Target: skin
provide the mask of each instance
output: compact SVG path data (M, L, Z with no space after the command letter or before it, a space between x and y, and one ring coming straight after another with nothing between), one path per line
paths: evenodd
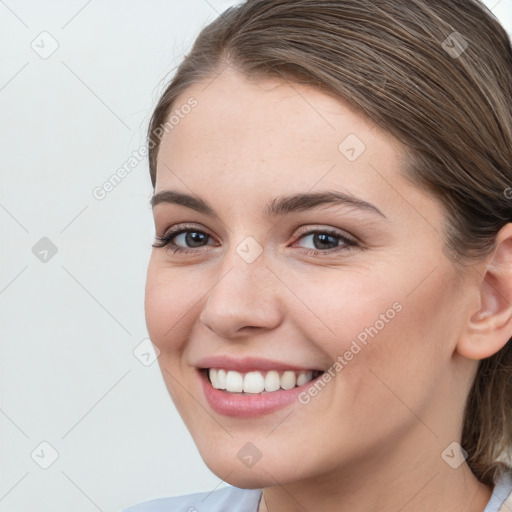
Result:
M461 275L442 250L443 211L438 201L405 179L404 146L341 100L313 88L275 79L249 80L230 67L216 77L192 85L174 104L175 109L193 95L199 104L162 138L158 159L155 194L168 188L200 196L211 204L218 216L214 219L181 205L159 204L153 208L156 236L162 236L170 228L186 221L207 234L200 247L187 245L184 234L174 238L174 243L196 252L174 255L167 247L153 249L148 267L145 304L148 333L160 353L158 361L169 392L209 469L233 486L264 489L259 511L313 511L364 512L453 510L483 511L493 490L477 481L465 462L454 470L440 456L450 443L459 442L464 402L476 371L478 360L497 352L512 335L510 316L512 252L511 223L501 230L496 251ZM328 369L366 327L372 326L396 302L403 307L307 405L296 402L274 413L254 418L227 417L213 411L204 397L194 364L200 357L227 354L236 357L254 356L284 361L307 367ZM287 193L345 190L378 207L387 218L346 206L327 206L267 219L262 210L267 201ZM313 234L297 235L299 226L333 230L359 239L359 246L349 247L335 237L333 245L315 245ZM349 134L356 134L367 148L353 163L337 147ZM255 239L264 251L249 265L235 249L249 235ZM254 443L262 457L253 467L246 467L236 455L247 442ZM306 254L315 248L323 254Z

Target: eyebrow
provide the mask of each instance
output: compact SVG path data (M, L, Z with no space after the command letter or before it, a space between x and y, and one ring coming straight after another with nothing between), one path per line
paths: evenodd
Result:
M326 205L341 205L354 207L361 210L371 212L388 219L376 206L353 195L347 192L329 191L312 193L302 193L286 196L280 196L270 201L266 206L264 213L269 217L288 214L288 213L304 211ZM172 190L164 190L154 195L150 201L152 208L159 204L175 204L184 206L211 217L218 217L212 206L206 201L197 196Z

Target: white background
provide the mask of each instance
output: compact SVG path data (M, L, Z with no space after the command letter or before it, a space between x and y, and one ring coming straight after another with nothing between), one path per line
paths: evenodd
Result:
M0 0L0 234L0 322L1 346L0 369L0 512L116 511L143 500L212 489L224 483L206 468L168 395L156 362L147 367L134 356L133 349L147 337L143 308L145 274L154 234L150 203L152 191L146 158L101 201L91 191L101 185L143 145L150 112L170 75L202 26L235 1L207 0L128 0L18 1ZM512 34L512 0L488 0L487 4ZM32 249L44 236L58 249L42 263ZM59 46L49 58L41 58L31 45ZM52 449L42 443L46 441L59 455L46 470L38 465L51 462Z

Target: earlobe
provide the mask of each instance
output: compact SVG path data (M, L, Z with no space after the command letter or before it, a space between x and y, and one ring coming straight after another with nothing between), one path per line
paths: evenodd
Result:
M508 341L512 336L512 223L508 223L500 230L496 237L496 247L486 260L482 268L484 272L479 274L479 307L470 317L466 330L459 340L457 347L457 352L467 358L477 360L487 358L498 352Z

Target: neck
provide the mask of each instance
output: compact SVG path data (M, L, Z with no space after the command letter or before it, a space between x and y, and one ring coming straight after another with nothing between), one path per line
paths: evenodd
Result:
M258 512L297 512L301 511L330 512L395 512L399 511L430 512L434 510L449 510L455 512L483 512L492 494L492 489L478 481L465 462L455 470L449 466L439 456L440 464L436 459L432 465L419 464L412 467L402 463L400 468L384 467L380 466L377 472L350 471L334 479L323 476L310 480L263 488L263 495Z

